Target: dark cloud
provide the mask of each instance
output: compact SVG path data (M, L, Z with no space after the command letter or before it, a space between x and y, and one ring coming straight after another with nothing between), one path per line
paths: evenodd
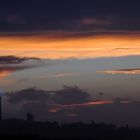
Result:
M32 101L30 102L34 101L43 102L48 100L50 96L48 93L42 90L37 89L33 88L29 89L27 89L19 91L12 93L7 93L7 95L9 102L14 103L22 103L28 101Z
M27 31L62 30L76 31L87 30L103 29L110 30L126 30L135 31L140 30L140 10L139 8L140 2L136 0L132 1L128 0L121 1L121 0L114 1L110 0L105 1L103 0L90 0L78 1L80 0L74 1L66 1L62 0L58 1L47 0L43 1L34 0L26 1L22 1L13 0L15 1L1 2L0 9L0 32L27 32Z
M0 64L18 64L28 60L40 60L37 58L32 58L28 57L30 58L26 57L22 57L10 56L0 56Z
M8 93L6 94L8 98L11 103L23 103L25 101L29 101L46 102L51 101L54 105L58 104L63 105L77 104L84 103L91 101L91 97L90 94L75 86L75 87L64 86L63 89L54 91L48 91L40 90L35 88L27 89L11 93Z
M46 91L34 88L27 89L15 92L5 94L6 96L6 101L12 105L17 105L17 104L22 107L19 110L20 115L19 116L28 112L32 112L39 120L44 120L49 119L54 120L58 119L58 117L62 119L63 121L63 117L66 117L66 112L62 110L64 110L68 111L69 109L75 107L76 104L79 108L80 106L80 102L84 107L84 103L85 103L91 100L91 98L90 94L84 91L77 87L72 87L64 86L63 89L55 91ZM85 104L87 105L89 103ZM72 105L75 104L74 106Z
M91 100L91 97L89 93L85 91L84 91L76 86L74 87L64 86L62 90L60 90L56 91L55 95L54 95L53 99L56 103L64 105L73 104L78 104L87 102Z

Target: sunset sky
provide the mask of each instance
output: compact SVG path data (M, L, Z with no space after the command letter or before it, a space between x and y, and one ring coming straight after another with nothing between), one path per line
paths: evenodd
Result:
M78 121L76 120L88 121L92 119L99 121L113 122L119 124L124 124L131 120L131 113L137 114L137 118L132 118L136 121L131 121L130 124L137 125L140 114L138 110L140 106L140 25L140 2L128 0L119 0L115 1L111 0L101 0L71 1L61 0L57 1L51 0L30 0L26 1L12 0L0 3L0 87L3 100L3 114L5 118L16 117L22 117L25 112L30 111L37 115L37 119L44 120L48 119L52 120L55 119L61 121ZM114 117L109 114L107 117L108 112L114 112ZM90 117L84 116L85 112L89 113ZM117 114L117 108L121 113ZM127 119L124 118L128 115ZM119 120L115 116L118 116Z

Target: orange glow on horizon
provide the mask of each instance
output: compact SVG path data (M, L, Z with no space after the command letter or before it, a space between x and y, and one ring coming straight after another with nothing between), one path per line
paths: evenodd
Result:
M133 55L140 55L140 37L138 34L137 36L133 35L119 35L121 36L116 35L108 36L110 35L102 36L93 36L87 37L63 38L63 37L59 39L50 39L44 36L40 36L18 37L0 37L0 53L3 55L11 55L31 57L36 57L50 59L59 59L76 58L81 59L88 58L109 57L115 57Z

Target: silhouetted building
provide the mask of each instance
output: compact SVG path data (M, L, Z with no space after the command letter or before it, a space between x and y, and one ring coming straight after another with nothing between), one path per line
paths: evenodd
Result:
M27 113L27 121L33 122L34 121L34 117L33 114L29 113Z

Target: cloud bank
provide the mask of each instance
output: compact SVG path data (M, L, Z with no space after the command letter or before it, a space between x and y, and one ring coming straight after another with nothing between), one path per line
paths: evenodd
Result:
M46 30L61 30L70 31L93 30L115 30L126 30L135 31L140 30L140 24L139 12L140 14L139 5L139 1L135 1L125 0L123 2L120 0L114 2L110 0L106 1L100 0L101 1L96 0L92 1L91 0L85 1L75 1L77 2L71 1L67 2L63 0L58 2L49 0L45 1L32 1L34 0L20 2L16 0L14 2L8 1L10 2L2 2L0 6L0 25L1 23L0 30L2 32L27 32L38 31L38 32Z

